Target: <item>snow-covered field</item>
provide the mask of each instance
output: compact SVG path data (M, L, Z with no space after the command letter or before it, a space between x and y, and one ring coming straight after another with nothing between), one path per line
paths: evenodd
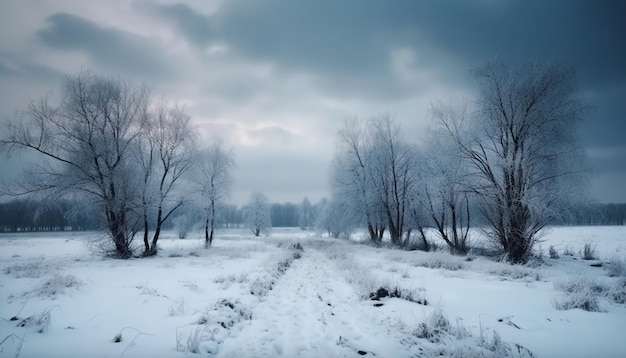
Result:
M532 266L513 266L478 256L458 257L442 252L408 252L318 237L315 233L291 229L275 229L269 237L253 238L244 231L222 231L210 249L204 249L199 233L186 240L175 239L173 234L162 238L158 257L124 260L106 259L91 253L88 243L98 238L98 233L0 234L0 357L171 357L216 355L226 357L430 357L434 356L481 357L626 357L626 266L626 246L626 227L570 227L552 229L543 241L544 263ZM590 242L600 260L582 260L580 252ZM552 245L561 257L552 260L547 253ZM596 310L566 309L571 305Z

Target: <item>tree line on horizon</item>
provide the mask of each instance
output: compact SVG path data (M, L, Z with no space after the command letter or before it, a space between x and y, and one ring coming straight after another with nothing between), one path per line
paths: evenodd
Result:
M16 199L0 204L0 232L8 233L23 232L85 231L104 230L103 224L98 223L98 214L94 212L84 212L78 217L71 208L75 205L68 201L61 201L51 205L38 200L30 199ZM324 199L315 204L311 204L309 214L302 214L306 207L305 203L295 204L290 202L270 204L271 227L299 228L303 230L314 230L332 237L333 233L328 231L332 226L324 213L328 208L328 200ZM615 226L626 225L626 203L596 203L572 208L569 215L550 224L569 226ZM243 207L232 204L222 204L219 209L217 228L225 229L244 228ZM164 223L164 229L182 231L178 220L169 220ZM194 222L185 234L193 230L200 230L199 226L193 227ZM483 226L487 223L477 220L475 226Z
M59 231L81 231L102 230L106 229L105 225L99 221L99 214L94 211L82 211L79 216L73 208L79 205L68 200L57 201L53 203L35 199L16 199L0 204L0 232L36 232ZM324 198L320 202L312 204L306 197L301 203L295 204L290 202L269 204L270 223L269 227L299 228L303 230L320 230L322 224L319 220L319 215L327 202ZM174 217L164 222L163 229L168 230L175 230L179 236L185 237L188 232L201 230L201 217L202 209L187 205ZM219 229L245 228L244 205L239 206L232 204L224 203L217 206L216 223L215 227ZM151 224L150 229L154 229Z

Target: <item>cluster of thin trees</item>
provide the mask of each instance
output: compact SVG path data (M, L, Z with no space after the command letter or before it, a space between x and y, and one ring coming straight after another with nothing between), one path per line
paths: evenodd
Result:
M65 198L80 204L75 210L94 209L110 237L111 247L117 256L126 258L133 255L135 235L143 232L143 255L154 255L164 223L187 204L192 203L202 209L207 245L212 242L217 205L228 195L234 163L233 152L217 139L208 147L200 148L189 116L181 105L163 100L155 101L146 86L136 86L121 80L104 77L88 72L66 77L58 102L46 97L33 102L8 125L5 135L0 141L0 149L8 152L30 150L39 153L42 159L12 191L19 193L44 193L48 200L57 201Z
M558 61L522 64L509 66L499 61L489 61L474 70L478 88L478 97L456 105L437 103L431 107L435 124L428 143L419 146L403 139L401 127L390 115L384 114L366 120L350 119L345 122L338 135L338 147L333 166L333 196L327 211L334 220L332 231L337 234L356 226L366 228L371 241L380 242L386 232L392 244L403 246L412 241L411 234L417 233L418 241L426 249L430 246L423 229L433 227L452 252L462 254L469 251L469 230L475 212L485 224L484 231L491 242L513 263L522 263L528 260L543 228L554 221L583 194L585 153L575 133L584 108L579 98L573 68Z

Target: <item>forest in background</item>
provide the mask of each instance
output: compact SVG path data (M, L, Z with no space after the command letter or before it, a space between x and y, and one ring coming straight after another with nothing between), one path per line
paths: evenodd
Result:
M103 230L104 226L99 222L97 213L82 209L79 213L72 209L79 205L68 201L62 201L52 205L36 200L23 199L0 203L0 232L64 231ZM311 204L306 198L301 204L288 203L271 203L270 210L272 227L296 227L311 229L324 230L319 213L324 205L324 200L316 204ZM626 225L626 203L615 203L605 204L596 203L585 206L580 206L572 209L569 215L553 225ZM242 207L231 204L221 206L219 213L218 227L225 228L237 228L243 225ZM174 223L169 219L165 224L166 229L174 229ZM308 214L303 213L308 203ZM303 221L308 216L308 222Z

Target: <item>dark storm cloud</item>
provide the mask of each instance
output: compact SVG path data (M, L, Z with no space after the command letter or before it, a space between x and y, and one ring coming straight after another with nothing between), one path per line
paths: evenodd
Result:
M226 2L216 16L218 30L227 42L249 55L280 62L293 66L336 74L373 75L385 69L387 51L395 46L408 46L425 58L425 65L435 66L436 57L431 57L433 51L450 56L469 67L489 57L498 56L513 60L561 56L573 60L574 64L586 68L582 72L585 81L606 81L623 80L626 76L626 52L623 40L626 24L620 17L626 12L626 1L483 1L421 1L401 0L380 2L372 0L350 1L290 1L274 0L254 1L236 0Z
M183 3L171 4L164 4L145 2L138 2L138 8L145 9L174 24L179 32L191 43L197 46L202 47L208 45L212 37L211 34L212 32L209 17L202 14L196 11L189 6Z
M189 42L201 47L208 45L212 38L226 43L244 56L279 64L283 70L315 72L320 84L340 95L349 95L352 91L365 96L400 97L415 89L403 87L392 74L389 64L389 52L395 48L410 48L416 54L416 65L445 77L448 72L454 77L485 59L496 56L512 61L561 56L580 68L580 76L584 85L603 85L626 79L626 56L622 34L626 32L626 23L619 18L626 10L626 3L621 1L484 1L421 1L399 0L382 2L373 0L333 1L232 0L224 3L215 14L208 16L184 4L164 5L155 4L149 5L159 16L175 23L178 30ZM446 68L447 63L439 63L445 57L459 68Z
M47 26L37 32L37 36L47 45L58 50L71 50L82 51L89 55L92 60L98 64L106 66L114 70L143 75L166 76L171 73L172 67L166 61L163 50L154 40L125 31L113 28L105 28L88 19L68 13L55 13L46 19Z
M183 4L167 5L153 4L149 6L160 18L175 22L177 30L188 42L200 47L206 47L212 40L226 44L239 56L278 65L283 73L300 72L314 74L318 85L338 95L351 97L356 92L359 96L397 98L407 95L407 87L396 81L389 65L390 60L389 51L412 41L404 41L411 32L405 29L410 23L410 17L404 15L402 19L392 19L388 15L378 16L386 11L386 4L375 2L369 3L370 7L355 6L355 2L271 1L227 1L216 13L209 17ZM400 7L391 7L399 14L406 14L405 8L411 3L397 3Z
M626 175L624 154L626 150L626 108L623 101L626 78L626 47L624 43L626 2L617 0L492 1L486 0L464 1L359 0L336 1L231 0L223 3L216 12L208 15L183 4L155 6L160 17L174 23L180 34L200 48L208 46L212 40L224 43L241 57L275 64L280 73L309 73L316 86L327 95L364 101L397 101L427 92L429 88L439 82L468 87L473 85L467 71L488 58L499 57L508 62L560 58L577 66L581 93L592 94L587 101L596 108L588 112L581 128L582 139L589 149L591 165L599 171L611 170ZM397 49L408 49L414 57L408 64L408 69L426 72L432 76L421 82L403 83L403 74L394 73L390 55Z

